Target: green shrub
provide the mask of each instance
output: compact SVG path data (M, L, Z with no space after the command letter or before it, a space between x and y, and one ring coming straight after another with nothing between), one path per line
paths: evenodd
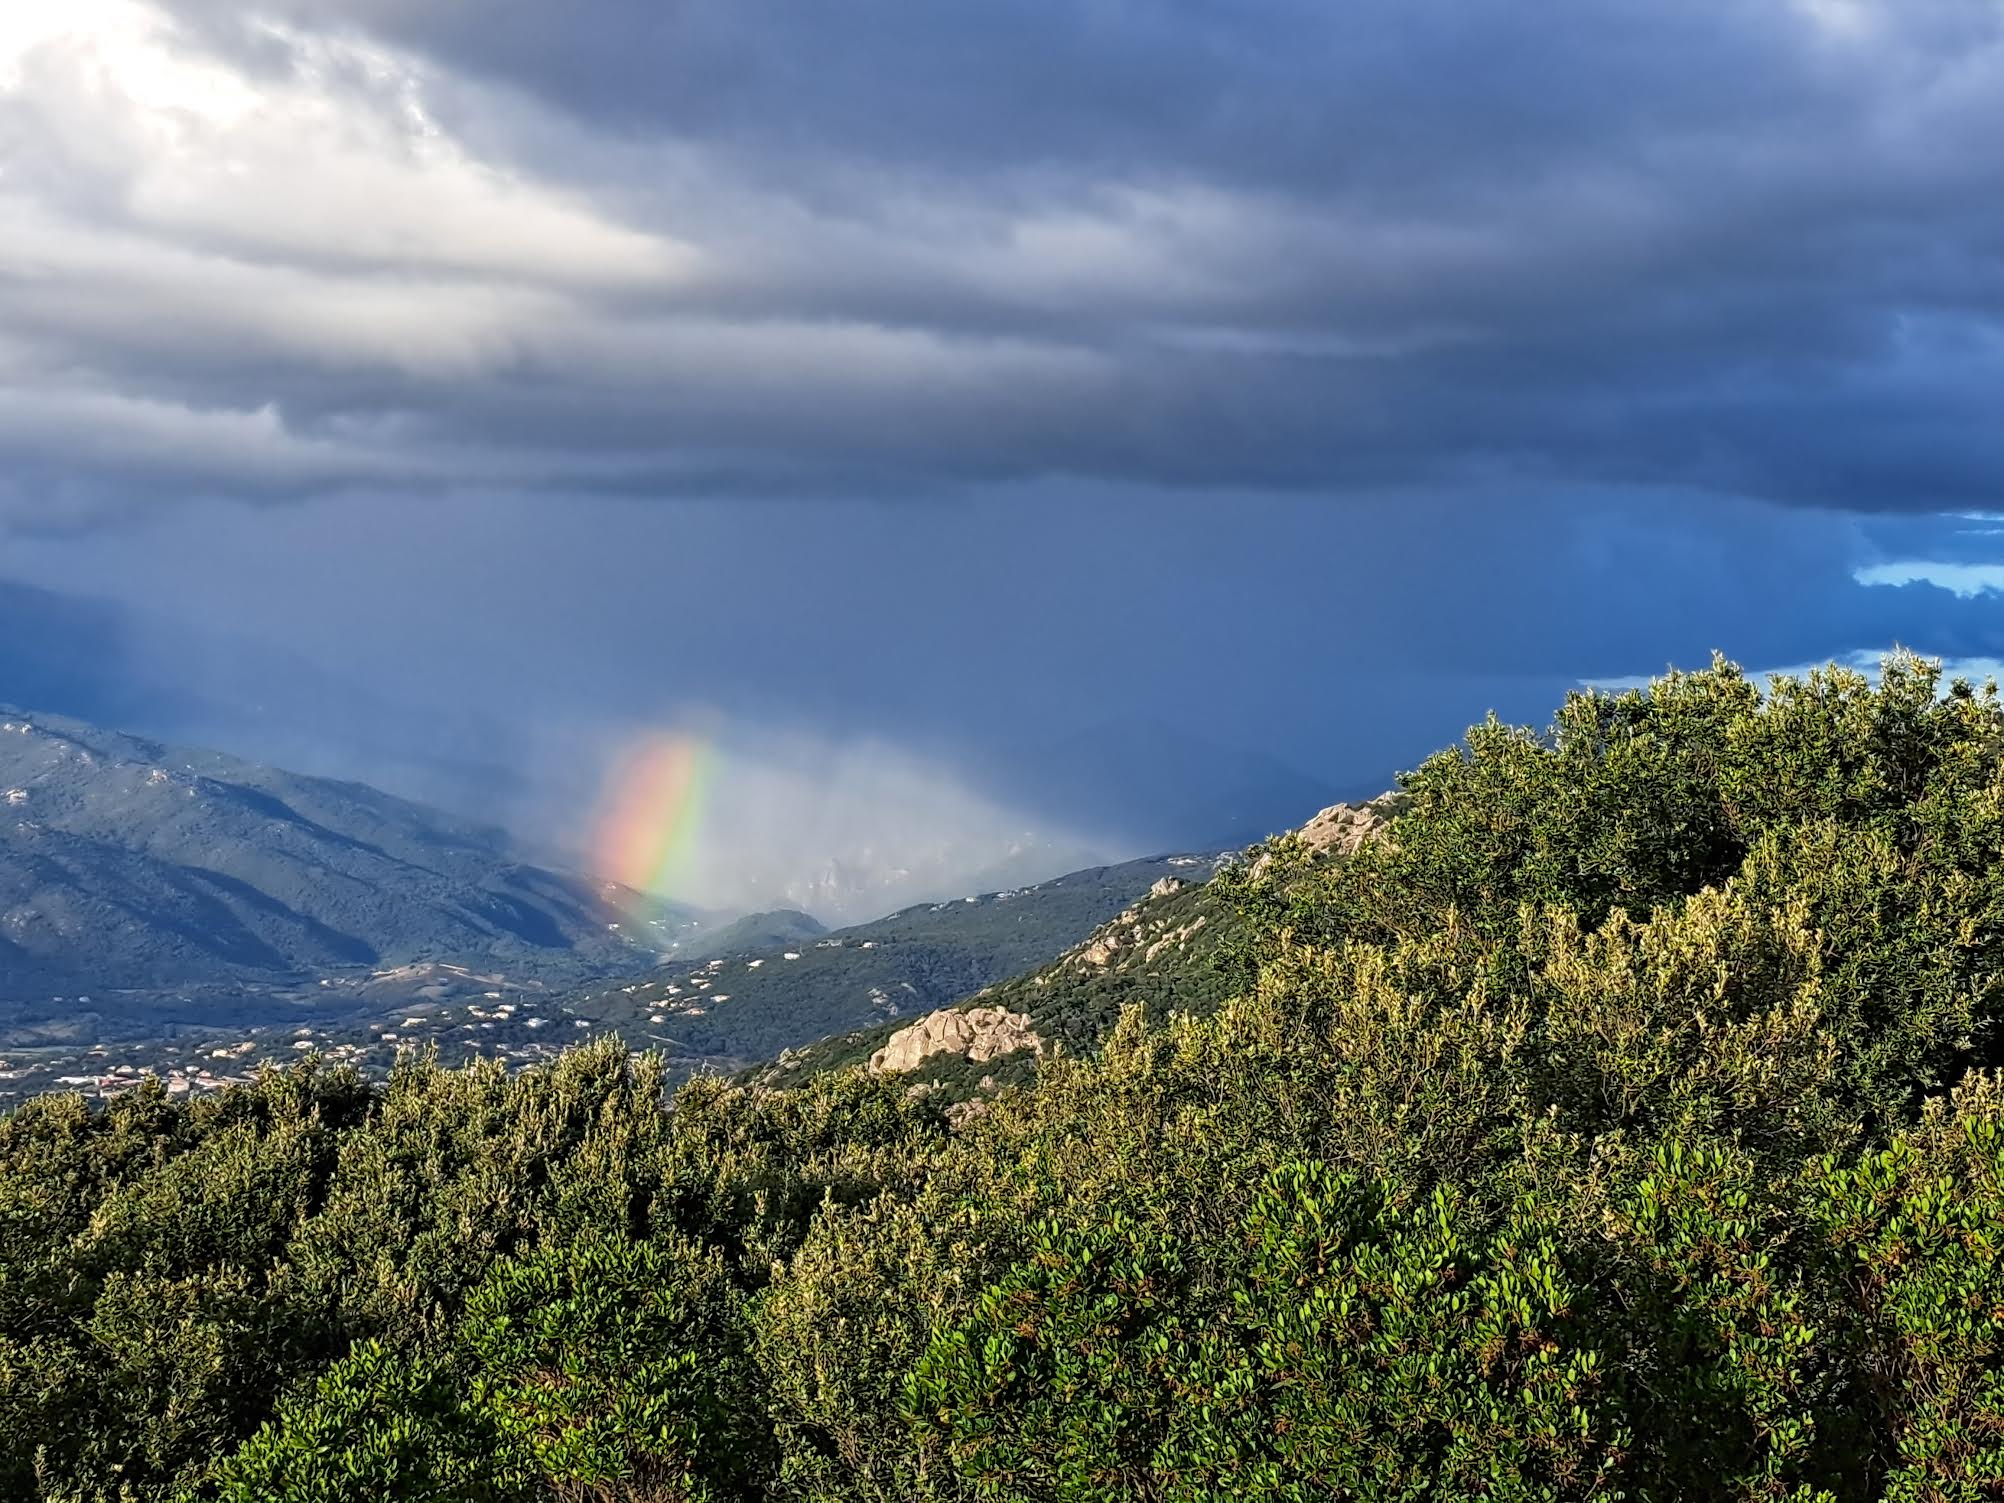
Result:
M1971 1503L2004 1496L2004 1135L2004 734L1994 692L1940 688L1931 667L1896 657L1877 685L1838 669L1757 690L1727 663L1625 695L1572 695L1545 733L1488 722L1408 776L1384 838L1337 860L1282 840L1171 904L1206 919L1205 943L1124 978L1021 979L1004 990L1030 1009L1047 993L1055 1047L956 1125L908 1080L837 1070L785 1090L699 1079L669 1097L662 1063L602 1042L520 1075L409 1057L380 1085L308 1064L194 1103L148 1085L95 1113L74 1096L35 1099L0 1120L0 1497L46 1503L628 1500L1631 1499L1641 1503Z

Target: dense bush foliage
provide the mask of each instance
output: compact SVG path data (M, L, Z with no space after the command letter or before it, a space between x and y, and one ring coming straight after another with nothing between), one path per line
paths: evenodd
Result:
M521 1077L408 1060L382 1088L309 1065L191 1104L141 1090L94 1114L73 1098L38 1098L0 1123L0 1496L42 1500L1027 1499L1957 1500L2004 1498L2004 1093L1997 1029L2004 964L2004 721L1995 700L1900 657L1877 684L1835 669L1759 691L1725 663L1624 696L1574 695L1544 736L1489 722L1409 776L1390 836L1343 862L1310 862L1283 840L1213 888L1237 915L1235 996L1204 1016L1124 1014L1094 1056L1063 1055L956 1127L905 1083L840 1072L779 1092L701 1080L667 1096L657 1062L598 1045Z

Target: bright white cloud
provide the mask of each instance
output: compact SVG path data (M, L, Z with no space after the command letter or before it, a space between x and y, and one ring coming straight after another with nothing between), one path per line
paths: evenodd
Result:
M1868 586L1901 586L1923 583L1948 591L1962 598L1973 598L1991 592L2004 591L2004 564L1946 561L1909 560L1883 563L1861 567L1854 576L1859 583Z
M273 33L293 64L283 76L252 78L223 59L193 51L160 14L136 3L99 3L56 22L53 8L37 30L20 25L10 41L1 40L11 181L52 201L105 213L116 226L235 259L274 258L311 266L348 265L592 285L669 287L695 273L695 254L685 245L618 224L560 189L474 155L430 117L425 71L413 61L353 40Z

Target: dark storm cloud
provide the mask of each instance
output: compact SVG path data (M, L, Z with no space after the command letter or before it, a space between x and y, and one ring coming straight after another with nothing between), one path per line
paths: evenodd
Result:
M1638 0L1558 0L1529 14L1508 0L1461 0L1427 5L1375 0L1334 7L1311 0L1170 0L1152 5L1001 0L974 7L880 0L817 7L747 0L589 0L562 7L439 0L285 0L247 9L233 0L174 0L174 8L216 42L277 68L288 60L259 23L274 18L308 31L347 27L417 53L449 72L505 82L573 117L631 135L690 139L761 157L767 170L803 178L843 164L945 175L1054 171L1067 176L1193 176L1294 192L1372 188L1414 203L1500 189L1558 173L1616 172L1731 137L1821 149L1810 128L1857 129L1844 117L1993 43L1998 18L1981 0L1918 0L1895 10L1865 1L1752 6L1718 0L1669 7Z
M1315 3L793 5L595 0L579 5L173 0L174 29L127 21L0 53L0 381L1 517L80 518L135 492L286 496L350 486L526 491L911 493L1052 475L1178 487L1367 491L1682 488L1854 510L1926 510L1995 502L2004 465L2004 35L2004 9L1985 0L1501 4Z
M449 499L415 509L393 497L322 500L266 512L210 507L103 536L20 545L20 568L76 589L96 588L163 611L200 607L218 626L291 647L408 701L482 709L528 728L602 718L672 718L688 705L710 706L734 723L804 727L837 739L882 736L956 766L1016 759L1027 777L1054 770L1040 749L1102 724L1165 721L1184 734L1268 750L1341 787L1388 774L1491 709L1542 722L1566 685L1703 664L1716 647L1756 670L1904 645L1946 658L2004 657L2004 618L1995 595L1960 595L1934 585L1864 586L1859 570L1902 558L2004 566L2004 539L1961 536L1976 523L1873 521L1675 493L1613 501L1585 496L1373 497L1339 508L1310 497L1203 496L1045 484L931 508L797 500L662 503Z
M1898 642L1936 656L2004 660L1999 594L1965 582L2004 575L1998 523L1972 517L1865 517L1674 492L1619 496L1496 490L1478 496L1375 494L1338 507L1318 497L1025 483L964 498L954 506L733 498L636 505L625 499L408 495L306 497L299 505L190 504L96 533L13 540L4 570L162 617L197 619L106 645L34 597L15 618L37 624L18 645L0 640L0 680L23 679L8 646L27 649L25 697L87 664L87 705L158 733L356 777L493 818L575 850L609 755L643 729L702 725L729 747L718 774L730 786L710 830L719 862L714 901L765 901L751 877L847 864L934 871L941 893L977 887L1030 831L1050 868L1210 838L1191 811L1234 795L1272 758L1342 794L1370 793L1488 711L1543 725L1568 687L1702 665L1715 647L1757 670L1874 654ZM55 665L43 661L67 633L79 649Z

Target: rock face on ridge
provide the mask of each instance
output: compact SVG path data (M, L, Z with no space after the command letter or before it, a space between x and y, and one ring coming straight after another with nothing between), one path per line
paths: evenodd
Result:
M978 1064L1026 1049L1042 1054L1043 1042L1031 1028L1029 1015L998 1007L976 1007L963 1010L943 1008L894 1033L870 1058L867 1068L873 1073L905 1073L916 1069L929 1057L952 1052Z
M1350 856L1370 840L1380 837L1388 824L1397 795L1387 794L1362 803L1337 803L1324 808L1300 828L1289 833L1305 845L1314 859ZM1272 858L1271 853L1263 853L1256 859L1252 871L1256 875L1265 871Z
M1388 821L1377 800L1356 804L1337 803L1321 810L1297 832L1300 839L1317 853L1332 852L1341 855L1351 854L1381 831Z

